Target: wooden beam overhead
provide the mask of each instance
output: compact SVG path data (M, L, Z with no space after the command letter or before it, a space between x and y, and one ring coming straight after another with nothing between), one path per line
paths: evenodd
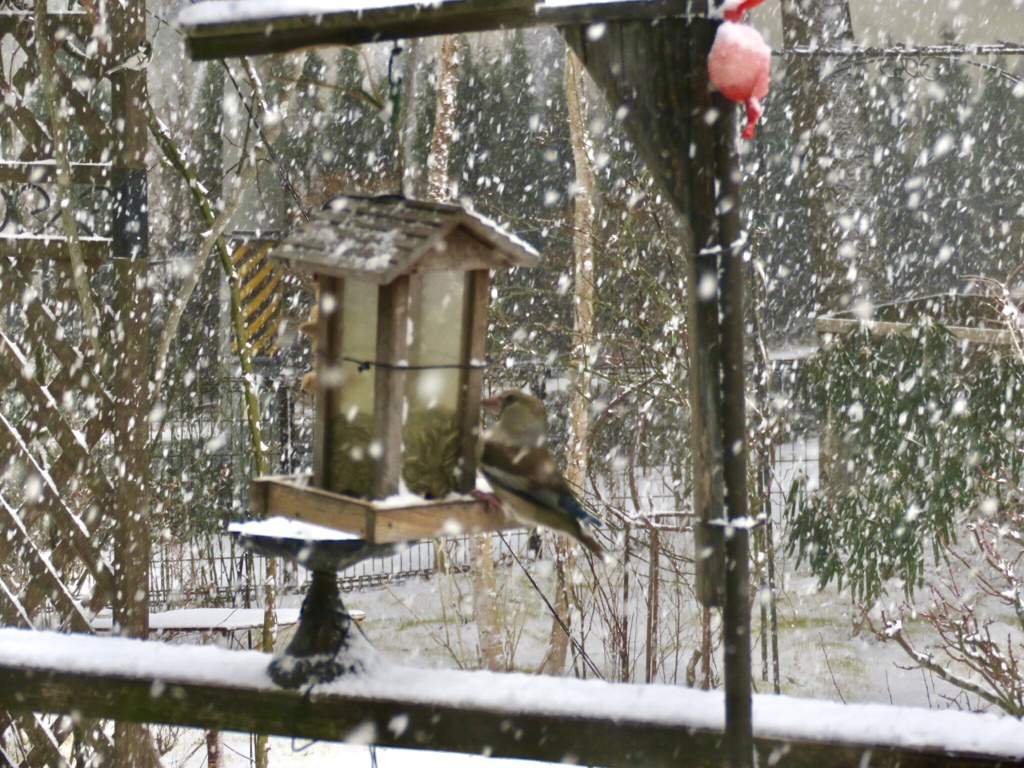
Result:
M28 182L34 184L56 184L56 165L53 161L35 162L22 162L5 160L0 162L0 183L9 183L18 184ZM72 184L83 184L102 185L110 183L113 166L109 163L71 163Z
M0 235L0 252L7 256L16 258L40 260L70 261L66 239L62 236L34 235L18 235L10 237ZM86 263L96 263L109 259L112 246L112 238L88 236L79 238Z
M576 25L607 21L699 16L706 15L708 0L620 0L575 4L567 2L536 2L532 0L450 0L438 3L377 6L370 0L362 7L353 7L333 12L296 10L288 15L281 15L281 4L269 4L262 13L260 0L244 3L208 2L184 7L176 22L185 37L188 54L195 60L202 60L286 52L308 47L330 45L350 45L417 37L549 25Z

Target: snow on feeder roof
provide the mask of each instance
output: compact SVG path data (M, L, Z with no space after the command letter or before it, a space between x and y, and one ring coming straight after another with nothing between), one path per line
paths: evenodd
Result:
M394 195L374 197L339 195L326 203L323 208L284 239L271 255L299 271L342 278L353 278L381 285L388 284L400 275L454 269L467 270L536 266L540 256L533 247L491 222L458 206L416 200Z

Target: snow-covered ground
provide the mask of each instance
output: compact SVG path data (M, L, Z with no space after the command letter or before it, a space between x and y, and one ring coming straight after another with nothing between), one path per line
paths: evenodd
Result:
M908 667L906 659L894 644L880 644L854 620L860 614L847 597L830 588L819 592L813 578L800 574L788 576L779 600L781 692L790 696L849 703L877 703L944 709L969 706L961 693L932 675ZM347 607L367 612L368 618L361 625L375 646L390 658L403 664L435 668L473 668L476 664L476 629L471 617L472 584L467 576L440 576L428 581L418 580L350 593L345 598ZM373 756L365 746L301 742L276 738L271 740L271 766L309 766L330 763L383 768L428 768L432 766L485 766L479 757L380 748ZM532 672L541 659L552 620L542 600L524 579L508 578L502 599L522 603L522 634L515 651L515 669ZM206 763L205 735L199 731L180 729L174 749L165 756L165 765L198 768ZM252 741L246 734L223 734L223 767L251 765ZM771 692L770 684L762 681L759 613L754 611L754 673L759 692ZM540 587L550 596L553 583L550 566L543 562L530 565ZM604 668L601 644L594 639L586 647L599 667ZM917 641L925 642L929 636L924 623L910 627Z

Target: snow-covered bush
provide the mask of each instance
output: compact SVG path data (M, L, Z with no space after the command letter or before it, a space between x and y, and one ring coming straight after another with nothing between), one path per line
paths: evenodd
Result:
M992 493L978 467L1003 468L1018 477L1022 464L1022 427L1018 415L1024 406L1024 369L1009 347L966 343L935 322L912 327L908 335L878 335L861 326L840 336L809 359L799 375L798 388L805 401L813 403L823 424L820 487L808 488L802 504L791 507L789 548L807 561L823 585L833 581L850 588L855 599L870 602L884 592L889 579L899 579L908 597L921 582L928 549L936 560L942 560L945 546L955 540L959 519L976 505L979 495Z

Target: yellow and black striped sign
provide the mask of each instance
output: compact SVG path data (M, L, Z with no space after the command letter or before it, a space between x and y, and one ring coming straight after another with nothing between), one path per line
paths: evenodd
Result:
M277 349L278 325L281 309L280 273L278 265L270 262L267 255L276 242L254 240L240 243L232 253L232 261L239 278L241 304L244 329L253 354L270 355ZM237 353L237 342L232 349Z

